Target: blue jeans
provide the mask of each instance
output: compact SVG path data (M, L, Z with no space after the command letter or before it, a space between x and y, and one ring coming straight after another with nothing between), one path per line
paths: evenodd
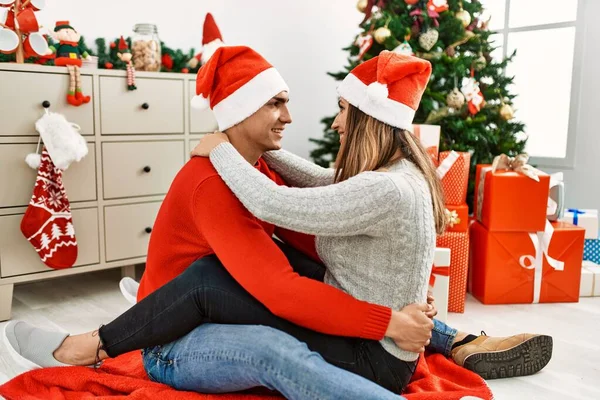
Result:
M163 346L157 346L143 350L143 358L145 369L152 380L169 385L177 389L207 393L222 393L240 391L261 386L278 391L288 399L399 399L403 398L364 378L329 364L318 353L310 351L306 345L286 333L269 327L254 325L237 325L203 324L182 338ZM449 356L456 330L435 319L431 342L427 350Z
M327 363L318 353L309 350L306 344L283 332L269 327L257 325L237 325L203 324L181 338L168 344L143 350L143 358L145 369L152 380L168 385L179 390L193 391L205 393L219 393L234 392L262 386L279 392L288 399L354 399L369 400L404 399L399 396L364 378Z
M427 347L427 351L441 354L449 358L451 354L451 349L452 345L457 333L457 330L453 328L438 320L434 319L434 327L432 331L432 335L430 343Z

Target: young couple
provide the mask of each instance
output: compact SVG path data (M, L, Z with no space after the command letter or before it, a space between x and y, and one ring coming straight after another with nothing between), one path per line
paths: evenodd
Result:
M150 378L178 389L208 393L233 392L264 385L291 399L337 398L396 399L409 382L423 349L441 353L486 378L527 375L541 370L551 358L552 340L549 336L523 334L505 338L468 335L435 320L436 309L427 292L437 234L445 229L443 194L433 164L409 129L432 70L427 61L386 51L355 68L339 86L340 110L332 126L340 135L341 147L334 170L317 166L280 149L284 129L292 120L287 107L289 89L279 73L253 49L241 47L220 47L198 73L196 102L211 106L222 132L204 137L173 182L157 216L149 246L146 270L140 285L137 304L100 330L78 335L44 331L21 321L11 321L4 330L10 351L26 366L93 365L104 359L142 348L144 366Z

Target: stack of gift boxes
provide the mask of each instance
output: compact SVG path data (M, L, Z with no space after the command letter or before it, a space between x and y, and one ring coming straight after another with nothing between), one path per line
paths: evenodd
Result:
M443 188L449 225L446 232L438 237L432 277L430 283L439 313L437 318L445 320L446 311L464 313L469 260L469 245L468 208L466 202L470 162L470 153L449 151L438 153L440 136L440 127L431 125L414 125L414 134L418 137L437 167Z
M471 280L470 289L475 297L485 304L535 303L554 302L577 302L579 297L585 229L567 221L547 221L547 208L550 189L550 176L527 165L519 172L509 169L493 171L490 165L478 165L476 173L474 208L475 220L470 227L471 239Z
M526 164L514 169L510 165L494 171L491 165L477 165L473 219L469 219L466 201L470 162L470 152L439 152L440 127L431 125L414 125L414 133L420 140L435 164L443 186L448 224L446 232L438 237L430 286L439 311L438 318L445 321L447 312L464 312L467 283L469 277L469 291L484 304L577 302L580 296L600 296L600 248L598 210L567 209L562 216L562 203L557 209L556 194L559 184L553 177Z
M580 209L567 209L560 220L574 224L585 229L585 240L580 289L580 297L596 297L600 296L600 264L600 243L598 231L599 227L598 210Z

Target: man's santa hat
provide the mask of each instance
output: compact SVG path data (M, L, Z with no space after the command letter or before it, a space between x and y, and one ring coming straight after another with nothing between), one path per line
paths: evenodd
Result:
M382 51L379 55L357 66L347 75L338 88L338 94L348 102L374 118L391 126L412 131L412 122L424 91L431 75L431 64L427 61L416 57L394 53L389 51Z
M211 108L218 123L219 130L223 131L239 123L253 114L277 94L283 91L289 92L289 88L277 70L258 53L246 46L226 46L218 48L208 62L199 69L196 81L196 95L192 100L192 107L199 109Z

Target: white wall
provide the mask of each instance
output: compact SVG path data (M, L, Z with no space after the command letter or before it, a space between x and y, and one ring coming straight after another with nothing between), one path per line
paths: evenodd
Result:
M89 40L98 37L112 39L121 34L129 35L134 24L140 22L152 22L158 25L160 38L169 46L186 50L192 47L199 48L202 34L202 23L206 12L213 13L226 42L233 45L244 44L256 49L281 71L291 88L291 109L295 122L287 129L284 143L285 148L307 158L312 145L307 138L322 136L322 126L318 121L324 116L333 114L336 109L336 82L325 73L340 70L345 65L346 53L340 49L348 45L357 32L362 16L355 8L356 0L301 1L263 0L180 0L168 2L133 0L106 0L100 3L78 0L48 0L48 7L38 14L42 23L51 28L56 20L67 19ZM600 15L600 0L579 0L585 2L585 26L583 64L583 83L580 95L575 165L574 169L565 171L568 206L600 209L600 97L600 81L598 77L600 69L600 54L597 50L600 42L600 24L596 23L595 16Z
M355 9L356 0L330 0L326 2L315 0L294 1L268 0L179 0L175 1L107 0L98 3L84 0L48 0L46 8L39 13L40 23L52 30L56 20L67 19L86 39L88 45L93 45L93 38L102 37L112 40L120 35L131 35L134 23L149 22L157 24L160 38L171 48L180 48L186 51L193 47L199 49L202 37L202 25L206 11L213 14L227 44L251 46L258 51L281 72L290 87L290 107L294 121L285 132L284 147L307 159L312 146L307 137L321 137L324 129L319 122L322 117L335 114L337 107L336 82L326 72L338 72L345 64L347 52L340 50L347 46L357 33L362 14Z
M577 121L575 164L573 169L565 170L566 203L570 207L600 209L600 81L599 77L600 65L600 54L598 44L600 40L600 26L594 16L600 15L600 1L594 0L579 0L584 2L584 39L582 65L582 83L578 101L579 107ZM544 168L549 172L560 171Z

